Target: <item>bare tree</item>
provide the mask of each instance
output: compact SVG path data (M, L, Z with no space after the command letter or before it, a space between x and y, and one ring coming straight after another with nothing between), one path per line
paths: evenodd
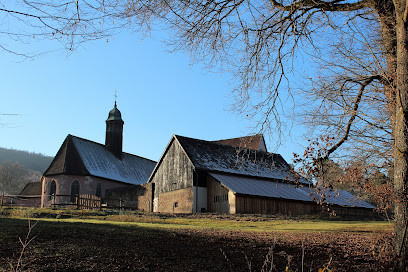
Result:
M30 170L25 168L18 162L5 161L0 164L0 192L8 194L17 194L23 189L26 184L30 182L39 181L41 177L41 173L37 171Z
M309 78L310 84L309 88L304 88L297 94L303 97L303 109L299 118L303 124L310 128L309 135L313 132L325 135L331 135L337 138L337 142L342 145L342 152L337 152L337 156L345 155L349 157L354 157L359 161L362 157L378 165L392 163L393 136L392 129L393 112L388 101L388 89L392 84L392 80L387 78L386 66L384 56L383 47L379 44L380 38L378 29L370 25L364 30L372 30L363 33L361 29L349 22L350 27L346 36L330 47L330 59L313 55L321 72L318 77Z
M225 61L235 67L240 83L235 92L237 99L237 107L242 111L260 119L261 128L272 128L271 121L279 121L281 104L281 99L289 89L290 72L294 67L292 63L303 56L298 52L327 52L327 48L333 45L344 45L336 51L353 50L359 47L347 47L343 39L348 36L353 42L358 38L353 36L353 25L365 31L370 31L370 25L376 25L380 34L381 55L377 62L381 64L382 70L367 69L363 74L353 74L355 63L345 60L342 69L349 72L338 79L323 87L324 93L335 97L337 101L341 100L340 109L347 109L347 114L342 113L342 123L329 132L336 133L336 140L327 151L325 157L332 155L355 134L372 135L378 138L383 137L385 142L394 140L393 156L394 162L394 183L398 201L395 206L396 222L396 251L401 254L400 270L406 270L408 257L408 236L405 232L408 219L407 187L408 183L408 50L407 20L408 12L406 1L371 0L351 1L342 0L326 1L319 0L279 1L222 0L218 1L129 1L128 16L133 18L146 20L154 15L168 22L175 30L173 44L176 48L192 50L197 56L219 61ZM357 115L363 100L370 98L369 102L380 110Z
M2 1L0 4L0 17L1 21L0 28L0 49L6 52L20 56L24 58L32 58L44 52L32 52L25 45L30 44L36 40L53 40L58 42L58 50L61 46L67 50L73 50L83 43L89 41L106 38L110 36L126 25L127 21L122 19L119 9L123 10L123 1L109 0L102 1L96 0L74 0L64 1L42 0L38 1L26 0L18 0L14 1ZM55 47L49 45L50 50Z
M75 42L101 38L117 26L134 26L136 30L145 30L161 24L170 28L173 39L169 43L176 49L189 50L196 60L210 60L209 64L219 64L222 69L234 69L238 84L233 93L237 99L235 106L238 111L259 120L259 128L272 132L279 131L280 114L285 113L283 101L292 95L290 83L297 71L296 62L315 60L304 55L316 52L327 65L323 67L325 75L330 80L320 86L321 95L326 96L335 107L325 109L326 118L332 110L336 118L327 118L328 131L336 140L323 156L328 158L359 134L369 147L372 138L393 142L394 183L397 199L395 207L396 223L396 252L402 257L398 267L403 272L408 265L408 237L407 231L408 213L407 187L408 183L408 40L408 2L401 0L332 0L263 1L239 0L194 1L163 0L94 1L78 0L56 4L52 1L33 1L21 0L23 11L18 11L19 6L0 9L11 20L15 20L17 27L27 27L31 30L21 34L13 28L3 30L3 34L18 40L33 36L32 30L37 30L40 37L55 37L64 41L69 49L74 48ZM377 29L380 50L370 55L378 57L375 61L381 69L374 69L350 59L343 59L341 67L330 65L331 55L324 56L330 51L342 54L350 50L349 56L365 52L357 50L366 48L357 45L358 36L353 35L357 27L362 32L372 31L373 24ZM355 72L356 66L365 66L364 73ZM316 116L322 115L316 110ZM119 24L112 24L116 19ZM340 68L340 76L336 78ZM352 41L350 47L347 41Z

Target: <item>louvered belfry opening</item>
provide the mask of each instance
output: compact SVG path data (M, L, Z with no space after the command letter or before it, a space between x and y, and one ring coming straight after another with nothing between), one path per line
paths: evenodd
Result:
M117 108L116 101L114 107L109 113L108 118L106 121L106 136L105 145L110 152L121 160L122 155L123 135L123 129L124 121L122 120L120 111Z

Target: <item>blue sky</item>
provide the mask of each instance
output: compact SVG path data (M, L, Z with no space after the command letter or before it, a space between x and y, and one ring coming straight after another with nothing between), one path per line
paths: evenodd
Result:
M114 103L114 90L118 90L117 103L125 122L124 131L124 151L152 159L158 160L170 138L174 134L207 140L214 140L244 136L251 132L252 122L227 110L233 101L231 95L233 78L227 73L210 73L199 64L191 65L187 52L168 53L163 43L157 39L147 38L142 41L127 33L123 33L108 41L104 40L87 43L69 55L66 51L57 51L29 60L22 61L9 53L0 52L3 64L0 68L1 96L0 105L0 114L19 114L18 116L0 115L0 146L36 152L54 156L64 139L69 134L104 143L106 118ZM293 152L301 152L300 130L292 131L292 137L285 137L280 146L276 146L273 139L266 137L269 150L283 155L286 160L291 161Z

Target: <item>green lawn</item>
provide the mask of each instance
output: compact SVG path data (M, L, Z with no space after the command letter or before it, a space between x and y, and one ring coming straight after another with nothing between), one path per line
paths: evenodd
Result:
M211 229L233 231L269 232L273 231L298 232L312 232L316 231L329 232L374 232L388 230L393 230L394 224L390 222L374 221L322 221L281 219L277 219L265 221L240 221L229 219L223 219L223 220L207 218L199 218L195 219L187 218L177 218L163 219L152 216L141 216L123 215L109 217L103 220L99 219L65 219L60 221L71 222L84 222L100 224L107 224L134 225L152 228L183 229L193 228L200 229Z
M59 210L45 209L26 209L25 208L12 210L8 215L9 217L51 221L68 222L77 222L98 224L131 225L152 228L177 229L209 229L233 231L268 232L274 231L285 232L368 232L374 233L378 231L392 231L394 227L394 223L390 221L357 221L353 220L343 221L339 220L280 218L263 217L259 215L252 216L238 215L210 215L206 214L200 215L168 215L132 212L126 211L119 214L110 215L113 212L105 211L87 211L64 209Z

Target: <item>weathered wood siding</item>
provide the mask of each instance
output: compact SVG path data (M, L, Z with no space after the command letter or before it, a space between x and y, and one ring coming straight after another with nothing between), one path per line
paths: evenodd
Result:
M336 215L348 216L352 216L371 217L376 217L379 215L374 209L370 209L351 207L347 207L334 206L330 207L330 208L332 212L333 210Z
M154 198L157 203L154 204L158 212L173 212L174 203L178 202L181 206L181 197L184 201L188 201L191 203L183 203L181 208L177 210L184 210L179 212L186 212L190 213L194 211L192 210L193 198L189 196L193 193L193 182L194 172L192 164L177 141L173 140L165 154L158 168L150 181L155 184ZM183 193L188 194L184 197L180 196ZM176 193L170 193L168 192L180 191Z
M235 213L235 197L234 193L227 188L222 185L221 183L210 176L208 176L207 181L207 206L209 212L218 213Z
M155 183L155 194L159 194L176 190L187 188L193 186L193 166L189 159L184 153L181 147L175 139L169 147L159 167L152 178L151 182Z
M321 208L319 205L311 203L293 201L281 199L264 198L260 197L252 196L240 195L236 195L236 213L264 214L278 214L291 215L312 214L321 212Z

